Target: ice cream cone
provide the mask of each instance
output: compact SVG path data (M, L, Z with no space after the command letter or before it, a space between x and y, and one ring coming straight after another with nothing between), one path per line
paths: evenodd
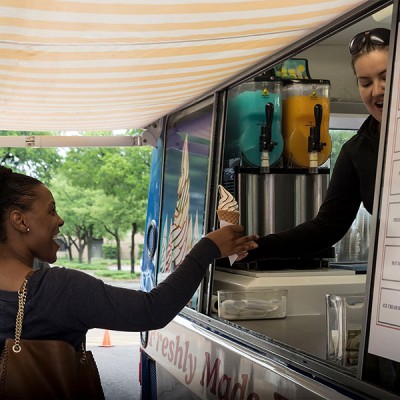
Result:
M227 223L236 225L239 221L239 217L240 215L239 211L233 211L221 210L217 210L217 214L220 222L223 221L227 222Z

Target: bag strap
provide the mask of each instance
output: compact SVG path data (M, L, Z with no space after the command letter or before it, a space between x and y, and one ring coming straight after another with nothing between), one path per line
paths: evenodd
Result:
M81 364L85 364L88 360L86 351L86 347L83 341L81 344L81 355L80 360Z
M22 332L22 327L24 315L24 309L26 300L27 292L26 285L27 287L28 278L31 274L30 272L25 278L23 284L18 292L18 310L16 319L15 336L15 343L12 348L15 353L19 353L21 351L20 340Z
M27 274L23 283L18 293L18 308L16 320L15 335L15 342L11 349L16 353L19 353L21 350L20 339L21 341L22 328L24 316L24 312L27 294L27 284L29 277L33 275L36 271L32 271ZM85 342L84 340L81 345L81 355L80 361L83 365L87 362L87 358Z

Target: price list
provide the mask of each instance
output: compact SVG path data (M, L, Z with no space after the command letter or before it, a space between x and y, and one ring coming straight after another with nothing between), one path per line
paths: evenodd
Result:
M384 164L384 174L382 178L381 197L381 204L379 214L380 222L377 234L377 244L375 262L375 273L373 287L368 352L400 363L400 303L400 79L400 61L399 50L394 55L393 73L391 98L387 124L387 131L386 152ZM397 46L400 42L399 37L397 37Z

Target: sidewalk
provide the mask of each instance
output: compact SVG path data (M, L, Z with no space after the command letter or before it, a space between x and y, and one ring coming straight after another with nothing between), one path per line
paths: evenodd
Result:
M113 346L133 345L138 346L140 345L140 334L137 332L125 332L109 330L110 341ZM86 340L87 346L101 346L103 342L105 330L103 329L92 329L87 332Z
M100 347L96 345L88 345L86 348L92 352L98 368L103 389L106 400L141 400L141 387L139 383L139 345L115 344L114 339L116 335L112 331L110 334L113 347Z
M105 337L105 329L90 329L87 334L87 349L92 351L98 367L106 400L140 400L141 389L139 381L140 335L138 332L125 332L108 330L111 347L102 347ZM131 289L139 289L140 281L121 281L108 278L104 278L103 281L108 284Z

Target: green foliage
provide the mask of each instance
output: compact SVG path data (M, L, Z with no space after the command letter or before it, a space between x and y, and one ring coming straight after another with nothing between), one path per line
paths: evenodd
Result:
M53 149L29 148L0 148L0 164L10 167L14 170L36 177L48 186L54 195L59 213L65 222L61 232L66 239L70 239L68 243L78 249L80 257L93 238L109 237L115 239L124 235L135 225L138 233L144 231L147 202L147 193L150 176L151 155L152 149L144 147L130 147L90 148ZM23 132L1 131L2 136L54 135L52 132ZM101 132L80 132L79 135L98 136L115 135L110 130ZM138 135L142 130L130 130L123 134Z
M103 248L103 257L107 259L114 259L114 261L117 257L117 250L116 246L110 245L103 245L102 250Z
M135 280L140 278L140 273L133 273L122 271L114 271L110 270L106 271L96 271L94 275L103 278L109 278L123 280Z
M62 163L62 155L55 149L29 148L4 148L0 148L0 165L6 166L12 169L13 171L23 173L34 177L40 180L45 184L49 184L53 175L60 167ZM41 135L50 135L53 133L47 132L26 132L0 131L0 135L5 136L18 136Z
M96 260L90 264L84 263L80 263L76 261L71 261L67 259L63 258L59 258L55 264L56 266L60 266L73 269L86 270L92 271L95 270L108 270L108 267L113 264L108 260L104 260L102 259Z
M138 257L138 259L142 259L144 248L144 244L139 244Z
M62 170L70 182L79 177L79 186L84 188L101 190L105 196L98 214L99 219L111 230L117 227L121 233L127 232L134 221L137 225L139 230L143 233L144 229L147 201L147 193L150 176L151 149L147 148L134 147L130 148L104 148L100 149L76 148L69 151Z
M332 168L335 164L336 160L343 145L348 140L357 132L353 130L330 130L331 139L332 139L331 161Z
M113 262L109 260L101 259L96 259L92 261L92 264L74 262L64 258L59 258L55 265L73 269L78 269L84 271L94 271L94 275L100 278L109 278L121 280L123 279L130 280L135 280L140 278L140 273L132 273L128 271L121 271L110 269L113 264Z
M144 232L147 203L147 194L150 177L150 170L152 149L144 147L132 147L128 148L103 148L99 149L87 148L78 148L70 149L63 165L63 173L68 182L79 186L83 190L90 190L102 192L95 215L96 220L102 225L103 233L94 232L95 237L104 236L116 240L118 244L122 236L132 229L133 225L137 228L135 233ZM120 268L120 255L117 254L118 267ZM79 177L79 181L75 184L77 177Z

